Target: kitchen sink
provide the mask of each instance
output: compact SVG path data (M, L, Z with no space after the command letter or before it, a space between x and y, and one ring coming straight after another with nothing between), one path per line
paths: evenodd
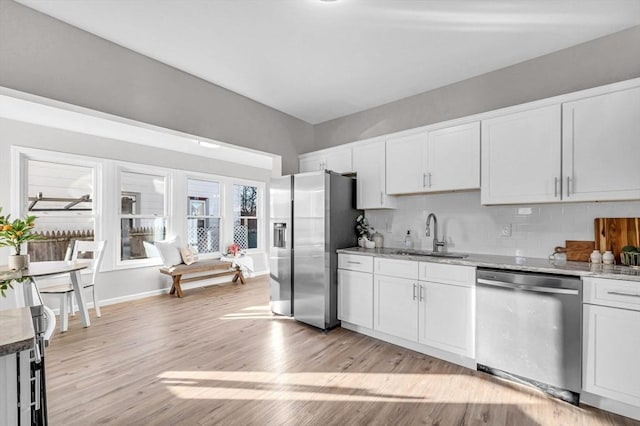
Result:
M396 251L392 251L390 254L405 256L421 256L428 257L449 258L453 258L460 259L468 257L468 255L456 253L442 252L433 252L417 250L398 250Z

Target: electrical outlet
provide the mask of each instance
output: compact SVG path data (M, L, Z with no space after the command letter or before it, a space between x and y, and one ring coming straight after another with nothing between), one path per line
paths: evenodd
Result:
M512 228L511 224L505 224L507 225L503 225L501 229L501 236L504 237L511 237L512 233Z

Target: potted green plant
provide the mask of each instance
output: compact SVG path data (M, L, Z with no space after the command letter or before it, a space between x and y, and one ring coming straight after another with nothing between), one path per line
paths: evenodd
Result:
M23 244L29 241L40 239L40 236L34 232L35 222L36 217L27 215L22 219L17 219L11 220L10 215L0 215L0 247L11 247L15 253L9 256L8 263L10 269L19 270L28 268L28 256L21 253Z

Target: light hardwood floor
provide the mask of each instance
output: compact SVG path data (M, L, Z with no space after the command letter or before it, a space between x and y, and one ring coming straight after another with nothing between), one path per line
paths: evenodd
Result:
M267 277L251 278L245 286L233 284L185 291L185 298L180 299L166 295L104 307L101 318L92 317L91 328L82 328L78 316L71 319L68 333L56 335L46 354L50 425L114 424L119 425L207 425L211 424L268 425L317 425L385 424L392 425L640 425L632 420L588 407L579 408L550 398L535 390L498 379L342 329L323 333L290 319L271 315L268 307L269 293Z

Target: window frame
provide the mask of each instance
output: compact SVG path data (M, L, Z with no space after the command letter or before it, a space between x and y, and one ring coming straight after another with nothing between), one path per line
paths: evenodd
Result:
M224 177L207 174L203 174L191 172L185 173L185 207L188 207L190 197L188 187L189 180L217 183L220 189L219 196L220 198L218 216L204 215L206 216L191 216L187 210L183 227L186 240L184 244L188 244L188 220L194 218L210 218L219 219L220 234L219 237L219 250L215 252L201 253L198 254L201 259L217 258L223 254L224 243L227 233L226 227L225 208L227 204L226 195L226 185Z
M239 216L242 218L255 219L257 220L256 229L258 230L257 241L257 247L245 250L247 254L254 254L263 253L266 251L265 240L266 242L265 235L267 231L265 227L266 220L265 215L265 194L266 184L263 182L244 179L230 178L229 181L229 187L230 197L229 201L230 207L230 216L232 219L230 220L231 240L233 243L233 223L235 218L233 208L233 185L252 186L257 187L256 216Z
M29 160L34 161L83 167L91 169L92 193L91 213L83 217L90 218L93 222L94 240L100 240L104 239L105 232L103 208L104 204L103 193L103 180L105 165L105 161L99 158L74 154L16 146L11 146L11 187L19 189L11 192L11 211L6 213L10 213L14 217L22 217L29 213L28 209L29 199L28 189L29 185ZM67 218L77 217L77 212L71 210L67 212L60 211L46 213L46 217ZM39 216L41 212L34 212L34 216Z
M118 210L113 212L114 216L114 225L113 229L114 235L114 270L161 265L162 261L158 255L151 257L140 259L122 259L122 219L157 219L161 218L165 220L165 237L173 234L172 229L172 211L171 206L173 183L173 171L167 168L151 166L135 163L115 161L115 187L113 193L115 203L114 207ZM122 214L121 209L122 185L122 172L128 173L132 173L163 177L164 181L164 189L163 214L160 216L156 214Z

